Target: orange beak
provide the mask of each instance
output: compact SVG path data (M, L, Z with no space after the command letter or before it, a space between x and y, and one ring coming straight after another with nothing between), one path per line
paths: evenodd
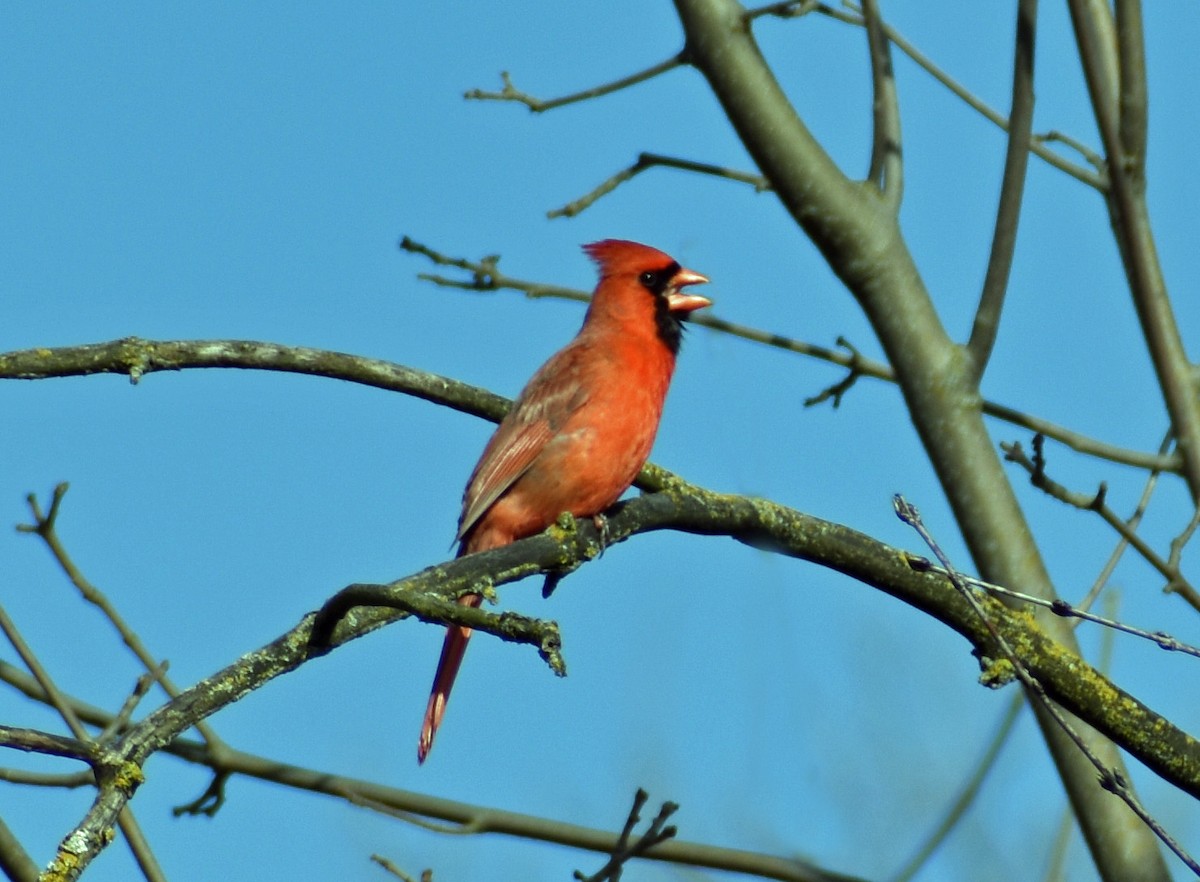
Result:
M666 298L670 312L687 313L712 305L712 301L700 295L680 293L679 289L688 285L708 283L709 279L703 275L687 269L680 269L672 279L672 289Z

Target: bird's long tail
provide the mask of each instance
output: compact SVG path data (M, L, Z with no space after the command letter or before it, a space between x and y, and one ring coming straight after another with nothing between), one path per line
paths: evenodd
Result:
M447 702L473 629L450 625L447 631L424 718L417 750L418 763L424 762L432 746L434 738L443 718ZM481 595L466 595L459 598L458 603L468 606L479 607L482 601Z

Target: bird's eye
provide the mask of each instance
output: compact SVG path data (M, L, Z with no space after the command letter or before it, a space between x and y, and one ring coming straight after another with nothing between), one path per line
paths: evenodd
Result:
M657 287L659 279L657 273L650 271L645 271L639 275L639 282L647 288L653 290Z

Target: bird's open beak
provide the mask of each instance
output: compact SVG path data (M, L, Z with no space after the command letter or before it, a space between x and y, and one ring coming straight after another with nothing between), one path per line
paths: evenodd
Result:
M667 298L668 307L671 312L689 313L696 310L710 306L712 301L700 295L682 293L678 290L688 285L708 283L709 279L703 275L687 269L680 269L672 279L672 289Z

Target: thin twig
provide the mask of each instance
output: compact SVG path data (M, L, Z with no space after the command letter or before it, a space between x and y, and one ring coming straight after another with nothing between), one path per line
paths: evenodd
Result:
M901 123L897 90L889 43L879 9L877 0L863 0L862 11L867 36L872 78L873 102L872 150L867 180L875 184L894 214L899 212L903 193L903 165Z
M640 818L640 810L648 799L648 793L640 788L636 791L632 808L608 862L595 874L587 876L577 869L572 877L580 882L619 882L625 865L630 859L641 856L649 849L675 837L677 830L673 825L666 827L666 822L678 809L678 804L664 801L659 812L644 834L631 844L629 840Z
M477 261L445 255L406 236L398 243L401 250L423 256L439 266L454 267L468 274L468 280L455 280L432 274L420 274L418 278L439 286L480 292L506 290L519 291L532 298L546 297L587 303L591 298L585 291L510 276L500 270L498 255L489 255ZM1169 456L1127 449L1097 440L1052 422L986 399L982 406L985 414L1053 439L1080 453L1137 468L1174 472L1178 470L1180 461L1177 455ZM704 314L688 319L692 323L771 347L814 358L846 368L857 377L868 377L893 383L897 380L890 366L865 357L839 337L838 346L849 351L840 351ZM820 394L809 400L835 398L833 389L827 394ZM842 382L844 392L854 382L848 378ZM0 377L4 376L2 355L0 357Z
M925 526L916 507L898 494L893 498L897 516L916 531L933 552L957 590L968 602L981 622L992 636L1005 661L1011 666L1013 673L1034 701L1048 713L1098 772L1100 787L1119 797L1166 846L1196 874L1200 876L1200 866L1149 812L1142 804L1119 771L1104 764L1067 718L1066 713L1050 699L1041 683L1030 672L1021 658L987 615L975 594L950 562L947 556Z
M1129 544L1122 533L1108 559L1086 594L1076 605L1083 609L1088 609L1106 586ZM1148 476L1141 495L1131 515L1125 522L1127 531L1135 533L1140 525L1151 498L1157 486L1161 472L1153 469ZM1164 436L1159 448L1159 454L1164 455L1169 451L1173 442L1173 435L1169 430ZM1178 569L1180 561L1169 559L1168 563Z
M151 679L145 681L147 686L157 682L169 697L175 698L181 691L166 673L166 663L156 660L139 636L120 614L107 595L87 578L68 553L57 530L57 521L69 484L64 481L55 487L48 510L44 514L36 496L31 493L26 497L32 516L32 524L17 524L16 531L34 534L41 538L64 573L83 599L100 610L132 653L145 668ZM216 757L224 744L207 721L199 721L196 727L202 738L209 743ZM144 694L135 690L127 713L131 714L138 699ZM101 733L100 741L107 736Z
M1072 491L1049 478L1045 470L1044 437L1039 434L1033 438L1034 455L1032 459L1026 454L1020 444L1015 442L1001 444L1006 460L1016 463L1029 472L1031 484L1054 498L1081 510L1094 511L1124 539L1168 581L1163 590L1178 594L1194 608L1200 611L1200 593L1190 583L1177 566L1173 566L1152 548L1120 518L1106 502L1107 484L1101 483L1095 495Z
M587 194L557 209L547 212L548 219L576 216L601 198L648 169L656 167L673 168L735 181L753 186L756 192L763 192L772 189L769 181L763 176L721 166L684 159L643 152L632 165L615 173Z
M986 591L995 596L1003 597L1044 608L1060 617L1077 619L1100 625L1113 631L1117 631L1149 641L1165 651L1176 652L1200 658L1200 648L1186 643L1163 631L1150 631L1123 623L1113 618L1099 615L1061 599L1049 600L985 581L959 572L957 577L966 584ZM929 564L915 562L915 566L924 566L926 570L950 578L951 574L945 569Z
M498 93L474 88L466 92L463 98L470 100L510 101L524 104L531 112L540 113L566 105L596 98L618 91L651 79L686 63L686 55L681 52L643 70L612 82L553 99L539 99L514 87L507 71L501 73L503 88Z
M395 876L403 882L416 882L413 878L401 870L392 862L383 856L376 854L372 854L369 858L387 872ZM432 871L428 869L422 872L421 882L431 882L432 878Z
M944 87L970 107L995 125L1006 131L1010 123L1005 117L980 99L938 66L892 26L885 23L883 29L889 41ZM1073 163L1045 146L1046 142L1059 141L1073 147L1081 143L1072 138L1049 136L1035 136L1028 143L1029 150L1045 162L1093 188L1105 192L1108 182L1103 163L1093 163L1094 170L1087 169ZM814 12L851 25L865 27L865 22L860 9L852 3L844 3L851 13L827 4L797 0L791 3L775 3L746 13L749 20L762 15L790 18ZM1085 149L1078 150L1090 162L1095 153Z
M44 690L50 702L79 743L95 743L66 701L48 672L26 642L4 608L0 606L0 628L23 662ZM116 813L115 818L133 857L148 882L165 882L165 877L129 806L122 803L122 809ZM113 775L99 774L102 791L114 786L108 779ZM100 774L106 771L107 766L97 758L95 767Z

